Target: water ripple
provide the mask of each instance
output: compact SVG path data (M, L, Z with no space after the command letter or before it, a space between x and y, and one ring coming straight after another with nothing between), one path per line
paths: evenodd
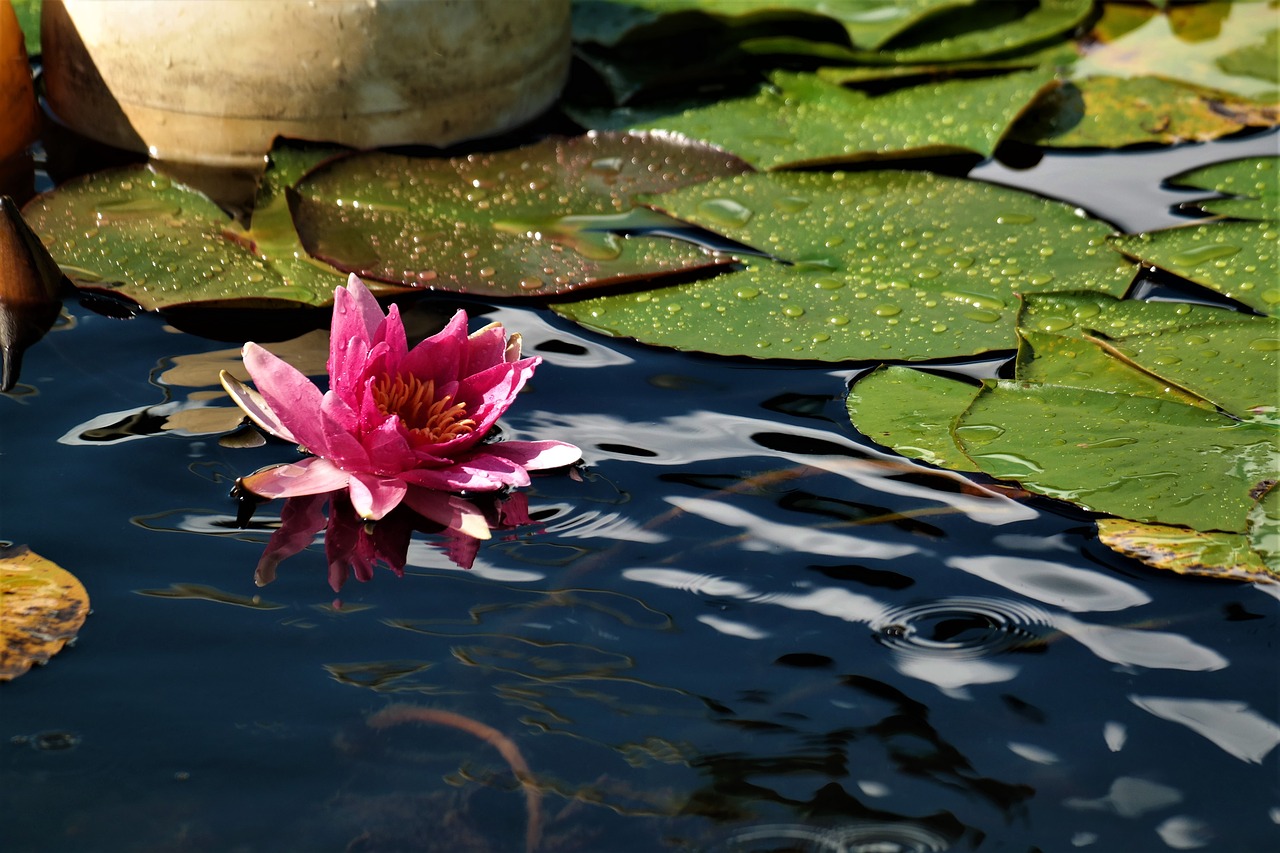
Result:
M901 822L870 822L828 828L800 825L780 824L755 827L737 834L729 841L724 853L752 853L756 851L779 850L778 842L787 842L785 849L818 853L940 853L950 848L951 844L944 836L918 825Z

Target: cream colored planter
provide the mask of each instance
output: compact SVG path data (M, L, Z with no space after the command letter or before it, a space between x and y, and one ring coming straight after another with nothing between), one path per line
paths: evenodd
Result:
M445 145L510 129L536 116L554 101L566 78L569 60L569 0L112 0L44 0L42 18L44 76L48 107L57 120L88 137L165 160L231 166L258 166L276 135L366 147L407 144Z

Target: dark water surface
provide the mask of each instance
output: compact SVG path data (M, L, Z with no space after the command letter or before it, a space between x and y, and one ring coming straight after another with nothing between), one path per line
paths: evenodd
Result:
M371 583L348 582L335 611L320 545L284 562L276 582L257 590L252 574L278 503L260 509L257 529L237 530L228 488L235 477L291 456L284 444L231 450L198 426L207 409L222 405L215 371L238 347L177 332L153 317L117 322L70 304L67 321L28 354L20 387L1 402L2 537L23 543L80 576L95 609L76 644L42 668L0 688L0 850L18 851L522 851L532 809L542 851L1119 851L1279 849L1277 610L1275 589L1161 574L1100 547L1088 516L1048 501L1016 502L997 489L893 457L852 432L842 401L852 371L681 355L587 334L542 309L469 303L471 313L502 321L546 361L503 427L511 437L570 440L585 449L585 478L539 477L528 495L538 523L487 542L470 572L453 567L428 534L416 537L404 579L380 570ZM1211 145L1102 156L1051 155L1027 172L985 164L974 175L1068 199L1130 231L1175 223L1168 206L1204 194L1160 189L1160 179L1201 163L1277 151L1274 133ZM366 719L393 701L455 712L506 734L527 761L541 795L529 796L495 747L457 728L434 725L371 729ZM426 330L451 300L427 297L407 312ZM159 431L177 411L191 429Z

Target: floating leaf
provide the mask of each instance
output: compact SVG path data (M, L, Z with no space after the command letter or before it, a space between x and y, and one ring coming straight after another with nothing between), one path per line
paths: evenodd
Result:
M1208 400L1234 416L1245 419L1261 415L1274 417L1280 402L1278 391L1280 372L1280 319L1241 314L1219 309L1223 316L1215 322L1192 325L1172 331L1126 337L1113 341L1103 341L1103 346L1149 373Z
M1268 127L1275 124L1279 114L1275 107L1262 105L1223 93L1200 89L1153 77L1127 78L1096 76L1074 82L1066 91L1077 90L1081 104L1077 110L1063 110L1058 103L1049 103L1056 112L1050 120L1050 129L1036 140L1042 145L1061 148L1094 147L1115 148L1140 144L1169 144L1187 141L1208 141L1251 127Z
M1068 33L1083 22L1093 11L1093 0L1042 0L1032 5L1003 2L985 2L932 17L902 36L888 49L875 54L859 54L858 58L867 61L889 61L900 64L942 61L949 62L996 56L1017 52Z
M1072 502L1091 510L1146 522L1189 526L1199 530L1244 531L1255 485L1280 469L1280 430L1178 403L1089 390L1000 381L988 383L959 421L955 434L961 448L983 471L996 478L1014 480L1031 491Z
M952 428L957 418L970 404L979 391L978 387L918 370L897 366L882 366L860 377L850 391L846 404L851 421L862 434L904 456L952 470L976 472L980 470L958 447L952 436Z
M1277 57L1274 32L1280 27L1270 3L1207 3L1181 9L1180 16L1154 15L1137 27L1090 50L1073 68L1073 79L1080 80L1092 77L1154 77L1265 103L1274 103L1280 94L1275 81ZM1203 24L1203 32L1195 32L1196 25Z
M1143 263L1158 267L1210 288L1240 302L1261 313L1277 313L1280 302L1280 225L1274 221L1228 221L1179 227L1114 238L1114 244L1119 250Z
M27 672L32 665L45 663L77 635L89 612L88 594L80 581L67 571L23 546L0 549L0 681L9 681Z
M1178 573L1245 581L1274 581L1280 577L1280 568L1268 567L1245 534L1216 532L1208 533L1177 527L1131 521L1124 519L1099 519L1097 523L1100 542L1113 550L1156 568L1170 570Z
M670 288L595 298L555 306L556 312L602 332L675 348L722 354L833 361L882 359L913 360L953 357L1015 347L1016 294L1043 291L1060 283L1119 295L1127 289L1134 271L1106 248L1107 225L1081 217L1071 206L990 184L912 172L880 171L852 173L774 173L745 175L681 189L654 199L675 216L713 229L743 244L766 248L788 263L756 259L744 270Z
M592 134L567 140L548 140L518 149L456 158L418 158L371 152L340 159L316 170L298 185L294 219L309 251L345 270L386 282L494 296L543 296L579 288L728 263L685 243L644 235L643 231L682 225L631 204L629 197L744 171L746 165L732 156L701 145L641 135ZM617 231L641 232L624 239Z
M777 72L771 76L775 88L765 88L753 96L724 100L668 116L647 118L633 125L633 129L659 130L705 141L734 152L758 168L778 169L797 166L856 162L873 158L938 155L971 151L989 157L1011 124L1054 76L1051 69L1035 69L1001 76L949 81L902 88L877 96L829 83L812 74Z
M318 305L328 304L341 278L330 269L299 258L300 247L280 229L261 235L242 229L210 199L150 167L132 167L105 171L74 179L32 200L24 210L25 217L70 278L83 288L122 293L149 311L195 302L262 300Z
M1045 67L1054 67L1067 65L1075 61L1077 54L1069 44L1059 44L1005 58L995 59L981 59L962 62L904 65L849 66L831 66L818 68L815 73L824 81L845 85L891 81L906 78L935 78L947 75L984 75L998 72ZM759 42L744 44L744 49L765 48L766 44Z
M1057 293L1028 296L1018 321L1025 346L1019 350L1016 376L1019 380L1136 394L1202 406L1214 404L1245 420L1276 409L1277 350L1280 346L1280 321L1211 306L1115 299L1101 294Z
M1213 199L1197 202L1197 206L1208 213L1244 219L1275 219L1280 217L1280 156L1242 158L1213 164L1188 171L1168 179L1167 183L1173 186L1211 190L1233 198Z
M1272 481L1251 512L1249 518L1249 536L1254 551L1258 553L1272 574L1280 576L1280 488Z

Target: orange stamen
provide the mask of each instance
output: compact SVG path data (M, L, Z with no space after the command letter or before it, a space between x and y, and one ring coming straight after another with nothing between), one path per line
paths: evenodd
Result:
M399 416L403 425L411 432L432 443L442 443L472 432L476 425L474 420L466 416L466 404L461 402L454 403L448 394L437 401L433 379L424 382L414 375L381 376L373 383L372 390L376 404L383 414Z

